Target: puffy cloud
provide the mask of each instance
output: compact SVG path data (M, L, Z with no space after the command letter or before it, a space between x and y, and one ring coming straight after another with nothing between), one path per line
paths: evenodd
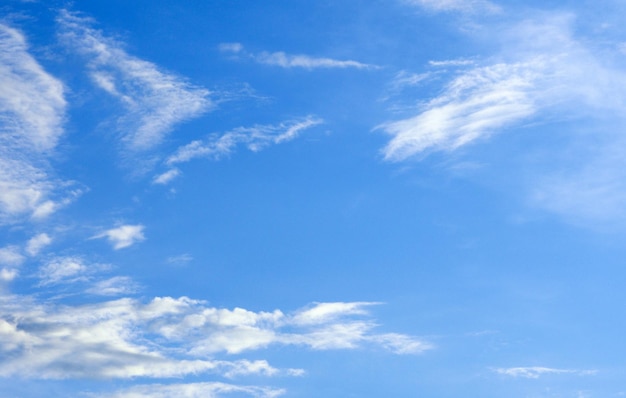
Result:
M111 95L119 99L128 112L119 125L125 146L132 151L144 151L156 147L176 124L197 116L214 106L209 98L210 92L205 89L191 85L182 78L163 71L153 63L134 57L125 51L122 44L110 38L104 36L102 32L91 27L92 21L63 10L58 19L62 31L61 36L66 43L89 58L90 75L96 85Z
M114 249L117 250L128 247L138 242L145 240L145 237L143 233L144 226L139 224L137 225L122 225L122 226L110 229L100 234L94 236L92 239L105 238L112 244Z
M42 233L33 237L28 241L25 249L27 253L31 256L36 256L42 249L50 244L52 240L46 233Z

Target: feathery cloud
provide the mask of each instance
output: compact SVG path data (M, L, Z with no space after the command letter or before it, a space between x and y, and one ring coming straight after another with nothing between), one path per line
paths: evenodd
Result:
M336 68L343 69L347 68L364 69L378 69L379 67L375 65L367 64L352 60L338 60L330 58L320 57L313 57L306 55L291 55L284 52L263 52L256 54L250 53L246 51L241 43L221 43L219 46L220 51L250 58L257 63L285 68L302 68L306 69L329 68Z
M46 158L55 148L63 132L62 126L65 115L66 104L62 83L46 72L36 60L29 54L26 40L22 32L0 23L0 114L0 222L10 220L17 216L28 214L35 218L46 217L62 204L51 198L59 187L60 183L50 176Z
M590 111L599 109L612 110L624 109L626 102L624 96L617 87L626 87L626 75L620 71L606 67L581 43L573 38L571 32L571 19L567 16L557 16L539 21L524 21L502 35L507 43L507 48L503 58L521 58L514 62L500 62L484 66L476 66L456 77L446 86L443 94L427 102L416 116L379 126L393 137L383 151L386 160L400 161L427 150L453 150L515 125L530 118L548 114L552 111L583 107L582 115L589 115ZM544 37L552 37L551 41L546 41Z
M128 113L122 118L119 126L125 146L132 151L144 151L156 147L176 124L197 116L210 109L213 105L209 97L210 91L194 86L177 76L163 71L153 63L134 57L125 51L122 44L106 36L100 31L91 27L92 21L65 10L60 13L58 20L61 30L61 37L67 44L89 58L90 75L95 84L111 95L119 99Z
M208 157L216 160L231 153L235 147L241 144L245 145L250 151L259 151L267 146L271 144L278 144L289 141L296 138L302 131L322 123L321 119L311 116L307 116L306 118L283 122L277 125L258 125L251 127L240 127L226 133L218 137L212 137L203 141L198 140L181 147L171 156L167 159L166 164L171 165L189 161L195 158L202 157Z
M37 275L41 282L40 283L41 286L56 284L63 282L68 283L86 279L86 274L90 271L84 263L81 257L58 257L49 261L44 265L40 267Z
M626 73L606 57L606 51L619 52L614 45L602 53L574 34L574 18L571 14L551 13L518 22L494 35L503 47L499 55L458 72L444 88L443 93L421 105L416 115L378 126L392 137L381 153L387 161L402 161L429 151L452 151L530 122L537 125L577 121L585 122L585 129L564 125L561 132L565 139L559 150L561 160L548 163L551 170L544 170L533 179L529 200L533 205L555 213L575 223L587 224L625 219L626 188L623 171L626 165L621 154L626 146L626 141L613 130L620 130L626 110Z
M116 276L110 278L94 282L92 286L88 288L85 292L91 294L103 296L118 296L136 293L139 288L138 284L131 278L126 276Z

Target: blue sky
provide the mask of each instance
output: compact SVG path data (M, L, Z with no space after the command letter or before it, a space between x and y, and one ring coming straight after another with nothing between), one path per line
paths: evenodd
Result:
M620 1L491 2L486 0L286 1L132 1L80 2L4 0L0 22L0 395L10 397L388 397L615 397L626 396L624 351L626 196L626 140L623 136L626 108L626 31L621 20L626 6Z

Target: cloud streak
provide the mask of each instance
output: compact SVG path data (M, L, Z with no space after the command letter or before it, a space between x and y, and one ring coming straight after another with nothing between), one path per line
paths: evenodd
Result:
M259 151L271 144L280 144L294 139L303 131L324 122L320 119L312 116L307 116L306 118L284 122L276 125L258 125L251 127L240 127L230 131L218 137L213 136L203 141L197 140L179 148L176 152L167 159L166 163L170 166L179 163L187 162L195 158L204 157L217 160L229 154L239 145L243 145L252 151Z
M594 370L582 370L562 369L536 366L534 367L522 367L500 368L494 369L495 373L518 378L525 378L536 379L544 376L551 375L566 374L582 376L587 375L593 375L598 372Z
M406 3L411 5L418 6L431 11L438 12L458 12L470 14L473 14L481 12L495 13L501 11L500 7L492 2L485 0L402 0Z
M379 67L375 65L367 64L352 60L340 60L322 57L313 57L301 54L295 55L286 54L285 52L261 52L257 54L247 52L241 43L222 43L219 47L220 51L237 55L252 59L257 63L285 68L301 68L310 70L315 69L344 69L348 68L361 69L378 69Z
M61 30L60 36L67 45L87 57L90 76L96 85L120 101L128 113L120 121L119 126L124 146L131 151L146 151L158 146L166 135L171 132L175 125L198 116L210 109L213 105L209 97L210 91L191 85L182 78L163 71L153 63L134 57L125 51L122 44L106 36L100 31L91 27L92 21L67 11L62 11L58 19Z

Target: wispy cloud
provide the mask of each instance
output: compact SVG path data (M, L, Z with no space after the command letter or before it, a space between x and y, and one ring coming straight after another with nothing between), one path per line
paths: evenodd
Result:
M82 280L86 280L86 276L89 272L88 268L84 263L83 259L79 257L58 257L49 261L38 269L37 277L40 279L40 286L43 286L57 284L62 282L66 283L70 283Z
M19 276L19 267L25 262L25 257L22 255L19 246L11 245L1 248L0 249L0 282L10 282Z
M143 232L145 226L138 224L136 225L124 225L114 228L105 231L92 237L91 239L105 238L112 244L114 249L117 250L128 247L145 239Z
M0 353L5 359L0 364L0 377L16 376L59 379L94 377L122 378L143 377L175 377L206 372L218 373L228 377L247 374L271 376L281 374L297 376L303 373L298 369L276 369L264 360L242 360L231 361L214 359L221 353L239 353L264 348L271 344L303 345L315 349L353 349L368 345L374 345L399 353L419 353L432 347L426 342L401 334L379 334L372 332L376 325L361 308L368 304L334 303L321 303L290 315L277 310L270 312L254 312L239 308L231 310L208 307L204 302L185 298L158 297L147 303L128 298L77 306L38 303L34 298L19 296L0 296ZM314 317L314 322L301 326L294 320L319 308L327 309L334 308L332 317Z
M543 376L549 375L566 374L583 376L586 375L593 375L598 372L595 370L584 370L562 369L536 366L534 367L522 367L500 368L493 369L495 372L506 376L526 378L536 379Z
M94 395L98 398L134 398L138 397L149 398L165 398L176 397L199 398L215 398L223 396L225 394L243 394L258 398L274 398L284 394L285 390L265 387L251 386L241 386L217 382L207 382L203 383L165 384L138 385L128 389L119 391L112 394Z
M239 127L220 136L213 136L203 141L197 140L179 148L173 155L168 158L166 164L171 165L189 161L195 158L204 157L215 159L219 159L229 154L239 145L243 145L252 151L258 151L271 144L278 144L289 141L297 137L302 131L322 123L321 119L311 116L305 118L289 121L274 125L258 125L251 127Z
M22 32L0 23L0 104L0 222L9 221L15 217L26 214L36 218L45 217L62 205L63 199L54 199L55 194L63 185L50 174L46 159L54 150L63 132L66 105L63 86L61 82L46 72L41 66L29 53L26 39Z
M167 184L179 176L181 173L179 169L174 168L167 171L154 177L153 182L154 184L158 184L163 185Z
M558 150L560 155L545 161L547 167L532 179L530 202L578 223L625 218L626 187L623 183L625 161L621 153L626 146L626 141L613 131L622 127L626 107L626 73L607 59L606 53L619 52L614 45L600 51L575 35L575 19L571 14L551 13L521 21L494 33L502 49L500 53L457 72L445 86L442 93L421 105L415 115L378 126L393 137L381 152L388 161L401 161L431 151L450 151L485 140L495 134L529 124L540 127L549 124L565 138Z
M116 276L110 278L98 281L92 284L85 292L91 294L103 296L116 296L127 295L135 293L139 290L139 286L132 278L125 276Z
M187 253L183 253L185 254L175 255L177 256L171 256L166 259L166 263L172 265L179 266L184 265L192 261L193 261L193 256Z
M506 49L500 58L519 58L514 62L501 62L474 67L453 79L445 88L443 94L427 102L416 116L380 126L393 137L383 151L386 159L395 161L402 160L427 150L453 150L515 125L531 117L544 116L551 112L583 107L580 116L589 116L594 109L621 110L625 104L624 96L616 87L626 86L626 76L620 71L606 67L581 43L574 39L571 32L571 18L567 15L557 15L538 21L523 21L508 31L501 34Z
M475 69L453 80L448 86L444 94L432 100L425 105L424 110L416 116L379 126L393 137L383 151L386 160L401 161L428 149L441 150L453 150L481 138L487 137L495 131L535 114L537 108L532 91L538 75L537 70L543 64L539 61L514 64L499 64Z
M431 11L440 12L450 12L475 13L486 12L493 13L498 12L502 9L496 4L486 0L401 0L404 2L412 5L419 6Z
M100 31L91 27L92 21L67 11L62 11L58 19L61 30L61 36L65 43L89 58L90 75L95 84L113 96L119 99L128 112L121 120L119 127L126 148L135 151L144 151L156 147L176 124L199 115L212 107L209 91L192 85L179 77L164 71L154 64L130 55L123 49L123 45L115 40L106 36Z
M336 68L343 69L347 68L364 69L378 69L379 67L375 65L367 64L352 60L338 60L330 58L320 57L313 57L306 55L291 55L284 52L261 52L257 54L251 53L246 51L241 43L223 43L219 45L220 51L233 54L254 60L254 61L262 64L287 68L302 68L306 69L329 68Z

